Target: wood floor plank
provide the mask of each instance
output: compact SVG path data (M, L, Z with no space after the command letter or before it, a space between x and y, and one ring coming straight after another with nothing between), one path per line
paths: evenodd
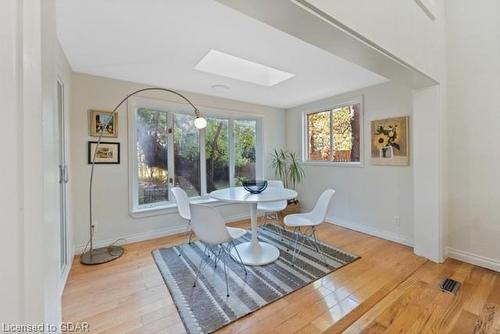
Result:
M315 282L221 329L219 333L359 333L382 333L399 332L412 333L489 333L500 334L500 274L492 271L449 259L443 264L435 264L415 255L409 247L330 224L323 224L318 231L320 239L347 251L362 256L359 260L334 272ZM89 321L90 333L185 333L185 329L168 290L151 256L151 251L160 247L169 247L185 242L185 235L176 235L127 245L125 255L116 261L97 266L82 266L76 257L63 294L63 321ZM439 291L439 282L446 277L452 277L463 284L456 297ZM247 228L250 222L242 221L233 225Z

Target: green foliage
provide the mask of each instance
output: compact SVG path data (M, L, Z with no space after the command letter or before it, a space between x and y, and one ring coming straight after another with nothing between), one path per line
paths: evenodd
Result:
M287 166L287 155L286 151L282 150L275 149L272 154L272 167L276 176L286 184Z
M244 183L242 182L250 181L250 179L248 177L244 176L236 176L235 179L235 184L236 186L240 186Z
M140 157L140 161L144 162L150 167L157 167L163 169L167 169L167 133L165 130L167 126L167 120L166 113L145 109L138 109L138 116L139 118L137 126L138 146L138 154Z
M288 154L289 162L288 169L287 178L292 184L292 188L295 189L297 183L303 182L302 181L305 175L305 172L301 163L298 158L294 152L289 152Z
M330 160L334 159L335 152L346 151L351 151L353 148L353 134L352 123L354 114L350 106L344 106L331 111L327 111L310 114L308 116L309 155L309 159L316 160ZM332 148L330 142L332 142Z
M199 137L198 132L193 126L194 116L190 115L182 114L175 114L173 119L175 119L173 132L174 140L175 154L185 160L195 160L199 159Z
M272 154L272 167L274 171L275 176L282 180L286 188L290 186L295 189L297 183L302 182L305 172L301 163L299 159L295 153L291 152L281 149L275 149Z
M330 151L331 133L330 125L331 125L330 111L326 111L324 112L319 112L308 115L308 123L309 149L309 153L314 156L318 159L321 157L321 159L328 160L331 153Z
M137 132L139 161L151 168L156 167L164 170L168 170L168 135L167 112L141 108L138 112ZM205 146L208 189L214 189L216 183L229 179L229 136L228 127L229 123L228 119L208 118L205 133ZM195 168L188 168L194 164L199 164L200 152L200 139L198 131L193 126L194 116L189 114L174 113L174 120L173 132L175 164L182 164L184 173L182 176L192 184L199 185L199 172L194 174ZM249 176L238 175L238 173L248 174L256 160L256 120L234 120L234 128L236 181L240 182Z
M247 120L237 120L234 122L235 146L235 152L236 156L235 167L240 168L246 166L251 162L255 162L255 158L256 152L255 153L256 141L256 122Z
M336 110L332 113L333 117L333 139L334 151L348 151L352 150L352 127L351 123L353 115L349 106L345 106Z

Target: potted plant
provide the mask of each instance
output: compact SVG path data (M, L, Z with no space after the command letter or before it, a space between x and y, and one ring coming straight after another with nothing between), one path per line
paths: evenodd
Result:
M305 174L302 164L296 154L282 149L275 149L272 155L272 167L276 177L280 179L284 184L285 187L295 189L296 185L302 182ZM287 209L284 210L283 215L300 212L300 207L298 199L290 199L288 203Z

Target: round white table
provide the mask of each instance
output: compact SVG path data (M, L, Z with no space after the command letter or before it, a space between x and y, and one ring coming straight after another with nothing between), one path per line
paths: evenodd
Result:
M283 188L269 187L263 192L259 194L251 194L242 187L232 187L213 191L208 195L213 198L221 201L233 203L241 203L248 204L250 208L252 238L250 242L239 243L236 247L243 263L247 265L264 265L275 261L279 256L279 252L278 248L268 243L263 242L259 242L258 238L257 215L257 203L262 202L269 202L292 199L297 197L297 192L293 190ZM235 259L239 259L234 248L231 252Z

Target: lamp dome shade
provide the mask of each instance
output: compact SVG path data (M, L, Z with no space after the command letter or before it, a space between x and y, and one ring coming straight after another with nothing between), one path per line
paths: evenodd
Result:
M197 117L194 121L194 124L197 129L202 129L206 128L207 124L207 122L205 118L200 116L201 117Z

